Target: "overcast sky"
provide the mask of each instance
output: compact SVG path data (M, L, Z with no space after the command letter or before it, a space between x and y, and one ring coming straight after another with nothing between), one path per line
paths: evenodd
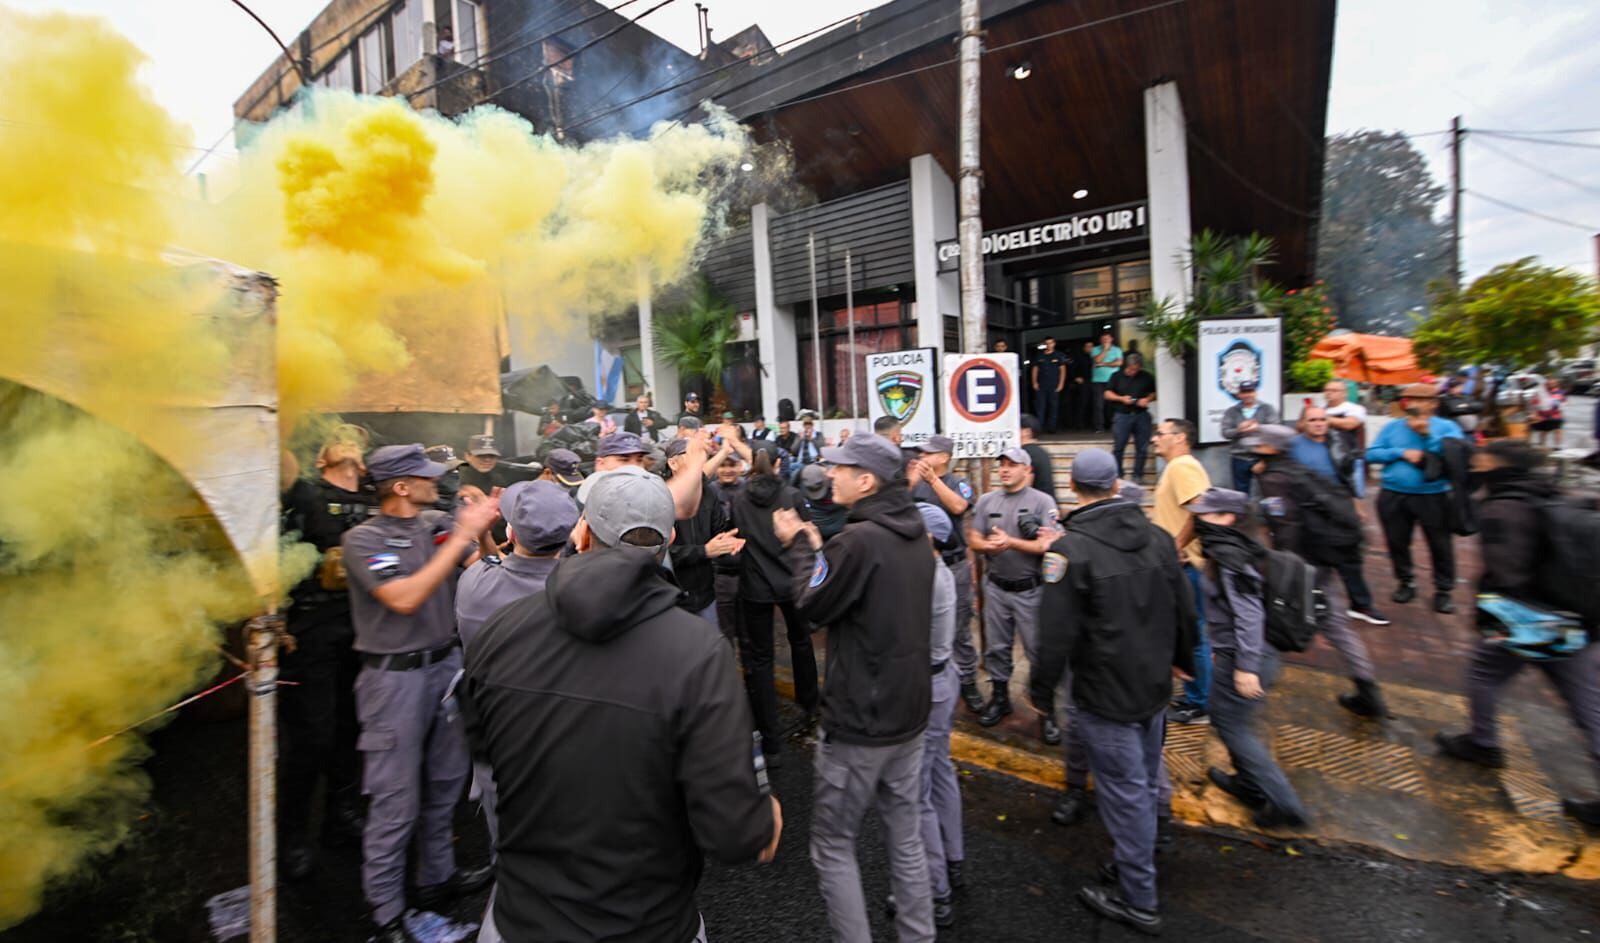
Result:
M1420 133L1444 130L1458 113L1469 128L1526 132L1600 128L1600 5L1594 0L1344 0L1339 5L1328 129L1330 133L1361 128L1396 129ZM1595 271L1594 233L1600 232L1600 132L1550 136L1572 147L1470 135L1463 154L1467 189L1580 227L1529 217L1469 193L1465 198L1465 254L1469 276L1524 255L1540 255L1545 261ZM203 148L228 135L233 101L278 52L269 38L228 0L0 0L30 11L55 9L103 14L151 56L147 78L162 104L193 127L196 144ZM778 43L873 5L870 0L709 0L714 38L725 38L755 21ZM327 0L258 0L253 7L289 42L325 4ZM642 22L691 52L698 49L694 5L680 0ZM1429 157L1441 182L1448 178L1447 135L1437 134L1415 140ZM214 160L226 160L232 144L225 141Z

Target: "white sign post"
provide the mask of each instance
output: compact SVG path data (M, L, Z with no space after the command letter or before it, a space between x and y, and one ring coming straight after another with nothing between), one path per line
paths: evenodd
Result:
M1200 321L1197 356L1198 375L1199 437L1204 445L1224 442L1221 432L1222 415L1237 402L1238 385L1247 380L1257 383L1259 402L1270 404L1281 413L1282 381L1282 328L1280 318L1238 318Z
M938 431L938 409L936 349L932 348L917 348L901 351L867 354L864 360L869 396L869 419L873 421L886 416L900 423L904 443L909 446L923 443Z
M946 354L942 388L945 435L951 438L954 444L953 459L997 457L1004 450L1020 444L1020 392L1018 358L1015 353L989 353L985 354Z

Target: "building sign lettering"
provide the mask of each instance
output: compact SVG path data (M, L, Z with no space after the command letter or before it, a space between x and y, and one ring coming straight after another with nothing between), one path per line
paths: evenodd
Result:
M1147 212L1145 202L1139 202L1077 213L1016 227L985 233L982 238L982 252L986 260L1005 261L1057 254L1084 249L1147 239ZM961 249L957 240L944 240L937 244L937 258L941 272L956 271Z

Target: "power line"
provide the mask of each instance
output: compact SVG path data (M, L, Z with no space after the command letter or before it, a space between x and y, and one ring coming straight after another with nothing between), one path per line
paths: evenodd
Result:
M231 0L235 5L264 29L278 46L299 76L303 85L311 84L300 62L291 54L286 46L270 26L241 0Z
M1573 228L1588 233L1600 233L1600 227L1591 226L1552 216L1507 202L1474 190L1464 188L1463 192L1509 210L1553 223Z
M1515 155L1500 149L1481 139L1474 139L1474 143L1504 158L1550 178L1567 184L1600 197L1600 189L1549 170Z
M1500 139L1528 143L1600 150L1600 143L1548 140L1540 138L1514 134L1478 130L1474 133L1486 135Z
M1481 133L1497 135L1538 135L1538 136L1600 133L1600 127L1593 128L1532 130L1494 129L1472 129Z

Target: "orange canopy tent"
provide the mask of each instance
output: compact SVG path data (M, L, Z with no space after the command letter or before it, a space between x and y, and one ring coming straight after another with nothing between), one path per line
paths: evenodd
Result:
M1416 361L1411 340L1407 338L1353 333L1325 337L1310 353L1310 357L1335 361L1335 375L1345 379L1381 385L1402 385L1424 381L1428 374Z

